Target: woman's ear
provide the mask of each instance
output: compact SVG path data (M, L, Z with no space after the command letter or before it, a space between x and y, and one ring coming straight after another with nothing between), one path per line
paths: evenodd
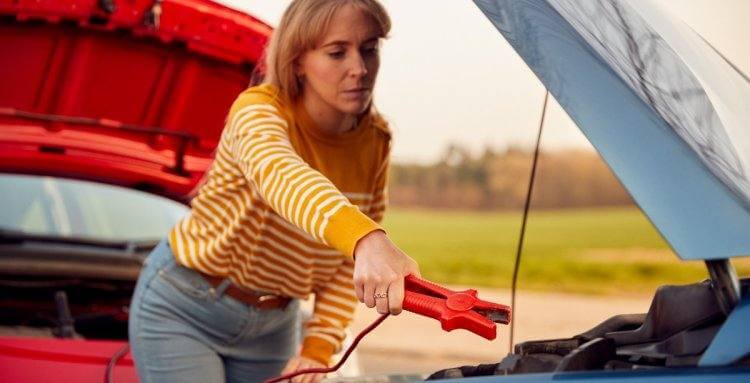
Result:
M304 73L302 69L302 65L300 65L300 62L301 58L297 57L292 63L292 67L294 75L294 77L297 89L301 90L303 83Z
M295 76L299 78L303 77L304 75L303 66L303 62L304 58L301 56L299 56L293 60L292 64Z

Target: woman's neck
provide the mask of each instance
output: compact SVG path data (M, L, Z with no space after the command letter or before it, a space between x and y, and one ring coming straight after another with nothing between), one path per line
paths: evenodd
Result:
M334 135L346 132L352 129L356 126L358 117L355 115L347 114L337 110L323 101L312 97L302 97L302 104L307 113L320 131L326 135Z

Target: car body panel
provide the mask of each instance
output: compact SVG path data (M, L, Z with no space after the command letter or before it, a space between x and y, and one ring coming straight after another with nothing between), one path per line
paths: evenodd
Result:
M103 341L23 338L3 337L0 340L0 381L7 382L33 382L54 381L77 382L104 382L105 372L108 364L113 355L128 344L123 341ZM138 382L133 361L129 353L118 361L113 373L113 380L119 383Z
M750 297L744 297L731 313L703 355L698 366L722 366L729 365L736 362L750 353L750 333L747 329L750 319Z
M575 372L540 374L524 374L509 376L494 376L440 380L441 383L449 383L453 382L472 383L498 382L507 383L544 382L589 383L609 383L613 382L622 383L651 383L684 382L688 383L695 382L711 382L734 383L747 382L750 377L750 368L746 367L734 368L720 367L722 368L681 368L646 370L622 372Z
M717 259L750 255L750 209L744 193L747 174L739 160L733 162L739 169L737 184L733 185L717 176L708 163L678 131L681 127L677 119L667 120L657 101L646 103L642 92L634 90L632 79L625 80L551 3L572 5L577 3L537 0L475 0L477 4L554 96L602 156L643 211L682 259ZM726 144L743 137L729 137L703 90L697 85L687 91L700 94L700 106L706 115L691 128L701 133L717 138L716 142L709 141L704 144L724 147L730 158L738 153ZM625 1L605 2L584 2L588 6L611 5L637 21L639 17ZM660 43L660 47L675 66L682 63L666 45ZM666 110L680 106L689 109L695 105L668 100ZM639 56L617 62L624 67L638 61ZM644 30L650 37L659 38L653 30ZM677 117L689 114L688 110L674 112ZM679 79L690 77L691 73L687 68ZM641 21L640 27L647 28L648 24ZM667 76L664 81L676 80ZM625 74L634 70L621 70Z

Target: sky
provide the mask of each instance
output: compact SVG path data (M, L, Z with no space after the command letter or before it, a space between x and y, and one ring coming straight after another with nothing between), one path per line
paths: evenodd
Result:
M376 106L389 122L394 133L393 160L400 163L411 162L428 163L437 161L450 143L457 143L479 154L486 146L499 150L511 146L530 147L534 144L545 91L542 85L515 52L470 0L381 0L391 16L393 27L381 50L381 66L374 94ZM665 11L685 21L745 73L750 73L750 22L746 19L750 12L750 0L631 0L636 1L657 1ZM594 150L552 97L546 116L542 144L542 149L553 150L572 148ZM220 0L224 4L246 11L275 27L289 0Z

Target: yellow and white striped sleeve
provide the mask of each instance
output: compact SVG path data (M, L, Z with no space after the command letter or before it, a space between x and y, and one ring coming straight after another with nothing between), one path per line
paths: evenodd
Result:
M353 285L353 264L352 260L346 260L336 271L331 281L321 290L316 292L313 316L306 326L306 332L302 350L303 356L328 364L332 354L340 351L345 335L345 330L351 322L358 302ZM387 205L387 196L389 165L389 148L387 148L383 159L379 161L380 165L375 177L374 190L369 205L365 210L370 218L377 222L381 222Z
M308 165L293 148L288 135L288 124L275 106L269 103L242 102L240 97L232 107L226 132L230 151L248 180L252 183L275 212L316 239L340 251L347 256L352 257L356 242L366 234L381 227L348 201L344 195L322 174Z

